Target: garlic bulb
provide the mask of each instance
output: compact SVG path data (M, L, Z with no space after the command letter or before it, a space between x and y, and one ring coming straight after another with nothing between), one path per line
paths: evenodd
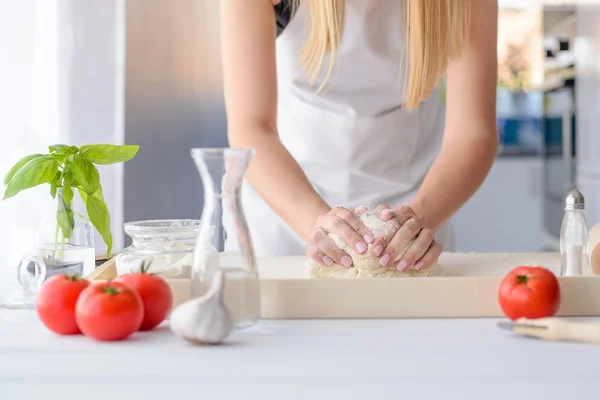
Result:
M211 287L204 296L190 300L178 306L172 313L170 319L170 329L175 335L183 338L193 343L207 345L220 343L223 340L230 334L234 327L233 318L223 302L224 282L224 274L221 269L217 269Z

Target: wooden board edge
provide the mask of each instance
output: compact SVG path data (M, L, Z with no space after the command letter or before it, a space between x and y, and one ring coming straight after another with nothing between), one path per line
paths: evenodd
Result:
M358 280L337 280L333 283L326 280L313 281L302 279L283 281L274 279L261 281L261 318L266 320L273 319L388 319L411 318L500 318L504 316L497 299L497 293L502 277L482 277L452 278L452 284L446 278L369 279L370 284L366 285ZM596 277L560 277L559 281L561 286L562 301L556 316L581 317L600 316L600 280ZM166 279L173 293L173 309L190 298L190 279ZM428 296L427 293L437 293L436 297ZM378 293L377 299L368 293ZM340 301L345 305L339 308ZM441 293L443 300L438 299ZM355 293L351 297L348 293Z
M116 263L116 257L113 257L101 265L95 268L90 274L85 277L86 279L91 281L100 280L106 280L113 279L117 277Z

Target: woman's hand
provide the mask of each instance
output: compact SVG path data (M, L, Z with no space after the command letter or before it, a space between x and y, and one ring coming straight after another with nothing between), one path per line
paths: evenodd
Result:
M396 262L396 270L403 272L407 272L410 267L414 265L416 270L420 270L430 267L437 261L443 250L442 245L435 241L433 232L431 229L424 227L422 221L410 207L406 206L400 206L393 209L386 204L382 204L376 208L376 213L381 220L386 221L396 218L400 225L400 228L394 232L390 233L389 237L378 238L374 243L372 249L374 255L378 257L381 265L386 266L392 262Z
M307 256L321 264L330 266L336 263L348 267L352 267L352 259L347 253L340 249L329 235L329 233L337 235L341 240L358 253L362 254L366 252L369 244L373 243L374 239L373 235L355 213L342 207L336 207L327 213L320 216L317 220L312 239L305 247L305 252Z

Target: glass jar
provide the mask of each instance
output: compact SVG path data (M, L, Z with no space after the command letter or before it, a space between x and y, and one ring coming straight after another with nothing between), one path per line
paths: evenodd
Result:
M139 272L143 264L147 267L149 273L153 273L169 279L190 279L194 246L197 239L201 220L185 219L168 219L164 220L150 220L124 223L124 231L132 240L132 244L117 255L116 262L117 275ZM217 249L210 249L216 257Z
M72 193L71 198L66 200L63 188L58 188L55 197L57 206L56 212L43 219L37 227L34 234L32 250L21 259L17 271L17 279L22 288L6 296L0 303L3 308L26 309L34 308L36 295L43 282L54 275L65 274L85 277L95 269L94 228L88 217L84 213L85 207L77 192Z
M241 190L244 174L254 154L254 150L246 149L216 148L210 149L192 149L191 153L201 176L204 194L204 202L199 236L195 247L192 274L191 291L192 298L204 295L210 286L215 272L220 269L225 273L224 303L232 315L237 328L244 328L256 324L260 317L260 295L259 278L252 241L243 210L241 199ZM210 249L215 248L220 251L218 258L212 257ZM238 250L223 252L226 241L229 247Z

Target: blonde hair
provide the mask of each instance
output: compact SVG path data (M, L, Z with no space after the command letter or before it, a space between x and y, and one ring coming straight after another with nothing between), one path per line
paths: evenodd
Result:
M404 106L408 109L414 109L429 95L445 72L447 65L450 60L458 57L466 43L470 29L471 0L405 0L404 13L406 36L407 57L404 57L406 70ZM308 36L301 54L300 65L305 69L312 85L317 80L327 53L331 55L325 78L318 90L322 90L334 70L335 56L340 44L343 31L346 0L305 0L310 18ZM297 10L300 0L293 0L293 9Z

